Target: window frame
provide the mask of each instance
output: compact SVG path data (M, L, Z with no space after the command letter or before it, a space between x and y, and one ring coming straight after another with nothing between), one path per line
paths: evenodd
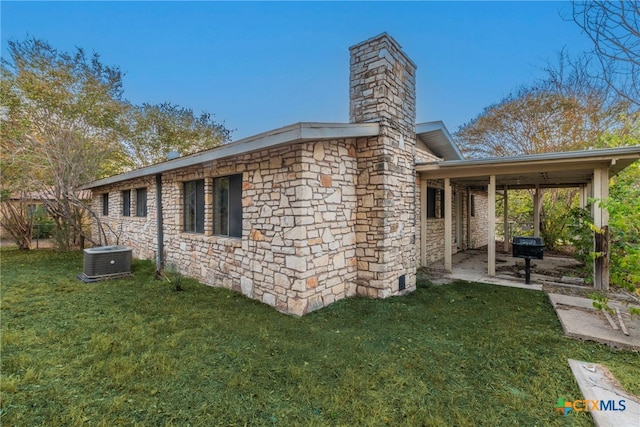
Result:
M109 194L107 191L106 193L102 193L102 215L105 216L109 216Z
M431 187L427 187L427 193L426 210L427 208L426 217L428 219L440 219L444 218L445 214L445 209L444 190L439 188ZM441 202L438 206L438 199Z
M135 213L137 217L147 217L148 213L147 206L147 187L136 188L136 211ZM141 197L142 194L145 197Z
M122 203L122 216L130 217L131 215L131 191L132 190L128 189L127 190L123 190L121 193Z
M430 218L434 219L437 218L437 208L436 210L437 202L437 189L433 187L427 187L426 202L426 218Z
M182 229L184 233L204 234L205 229L204 224L205 215L204 210L205 205L204 198L204 179L200 179L183 182L183 224Z
M213 178L212 190L213 195L212 208L212 231L213 235L218 236L240 238L242 237L242 174L236 174Z

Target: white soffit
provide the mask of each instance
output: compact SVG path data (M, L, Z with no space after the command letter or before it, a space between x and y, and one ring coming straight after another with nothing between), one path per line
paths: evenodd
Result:
M464 157L457 146L448 130L442 121L435 121L418 124L415 125L416 138L423 142L433 154L447 161L452 160L462 160Z

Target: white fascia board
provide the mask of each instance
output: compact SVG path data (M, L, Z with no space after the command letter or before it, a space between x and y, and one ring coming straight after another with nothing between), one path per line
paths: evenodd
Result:
M631 146L629 147L623 147L607 149L599 149L549 153L504 157L498 157L478 159L472 159L432 162L419 164L416 166L420 169L425 170L437 168L490 165L494 164L504 166L509 164L551 162L558 161L573 162L596 161L608 161L626 158L631 159L636 158L640 158L640 146Z
M85 184L81 188L90 189L123 181L156 174L205 163L216 160L249 153L277 146L312 140L343 139L375 136L379 134L379 123L361 123L355 124L302 122L246 138L205 151L131 171Z

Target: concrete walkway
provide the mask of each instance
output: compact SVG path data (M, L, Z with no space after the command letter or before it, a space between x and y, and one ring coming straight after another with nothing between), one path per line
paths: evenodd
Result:
M605 367L601 365L568 359L569 364L583 395L585 400L591 402L580 402L576 405L577 409L582 409L587 405L597 427L635 427L640 426L640 399L625 392Z
M622 320L629 335L624 334L618 323L616 314L611 317L620 329L614 329L610 324L603 313L593 307L593 301L589 298L549 293L548 295L563 328L565 336L577 339L597 342L609 345L615 348L627 350L640 350L640 319L636 315L632 320L627 305L616 301L610 301L609 306L620 310Z

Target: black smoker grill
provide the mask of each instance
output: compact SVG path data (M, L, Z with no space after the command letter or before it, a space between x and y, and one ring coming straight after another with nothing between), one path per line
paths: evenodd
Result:
M541 237L515 236L513 239L513 257L524 258L525 260L525 272L526 284L530 284L530 275L531 271L530 264L530 259L543 259L543 250L544 244Z

